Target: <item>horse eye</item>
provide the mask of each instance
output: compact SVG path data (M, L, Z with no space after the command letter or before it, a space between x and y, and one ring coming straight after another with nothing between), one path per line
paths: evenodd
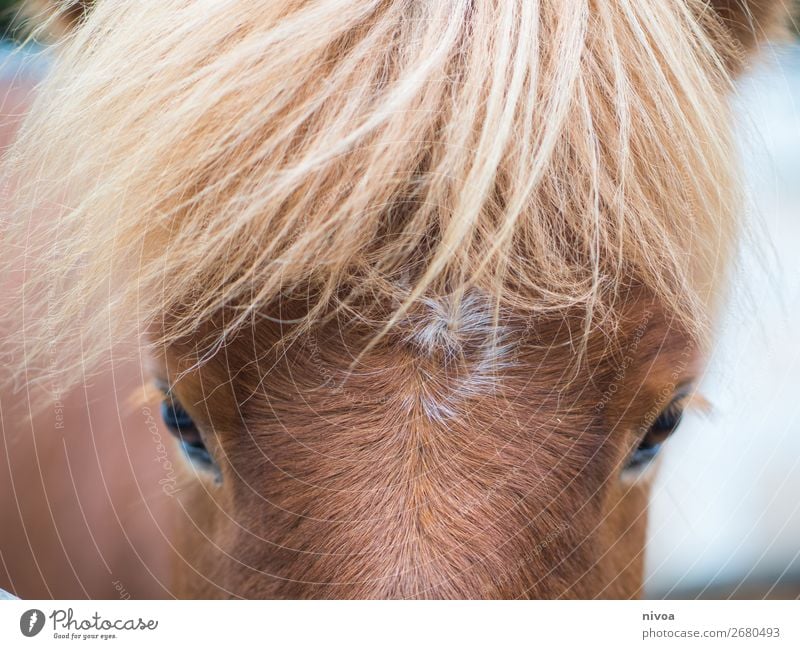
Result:
M645 432L638 446L628 459L625 469L634 469L642 467L655 458L661 448L663 443L678 427L683 415L687 393L680 393L660 413Z
M167 427L179 441L182 449L187 456L195 463L202 466L213 466L213 461L207 449L200 433L190 416L173 395L166 393L161 403L161 415L164 422Z

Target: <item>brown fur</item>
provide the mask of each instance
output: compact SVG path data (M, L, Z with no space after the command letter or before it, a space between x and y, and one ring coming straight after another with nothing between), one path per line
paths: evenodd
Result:
M274 347L280 332L259 327L257 338L244 334L198 371L191 371L179 381L175 392L211 437L212 453L222 459L223 488L208 482L194 489L185 505L198 525L185 526L184 550L193 570L181 569L181 596L313 597L631 597L641 586L647 493L646 481L632 485L620 481L619 472L652 405L664 404L665 386L694 378L695 347L651 304L640 303L627 317L620 353L610 355L609 337L593 338L581 380L572 380L562 359L579 318L530 323L510 317L504 324L514 335L513 357L499 373L495 388L459 396L459 382L479 361L477 349L468 345L454 359L432 358L408 340L386 341L347 377L351 351L362 344L356 331L343 334L334 323L285 349ZM192 346L170 350L166 365L172 380L196 360ZM448 403L450 412L439 420L426 402Z

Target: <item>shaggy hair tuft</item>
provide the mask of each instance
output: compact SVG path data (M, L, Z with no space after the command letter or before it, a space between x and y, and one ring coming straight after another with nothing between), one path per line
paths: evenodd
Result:
M727 105L729 39L704 0L535 1L229 0L223 2L102 0L58 46L58 56L5 166L16 196L6 233L43 267L29 267L24 338L27 366L44 365L54 345L65 358L85 341L82 364L101 341L150 332L163 345L194 334L211 321L219 324L212 350L259 317L280 318L278 304L287 297L305 302L307 311L285 325L293 333L338 313L373 322L378 337L396 325L418 304L447 302L452 310L473 290L489 297L495 317L505 309L534 316L580 310L587 331L614 316L616 306L632 288L644 287L693 333L702 333L731 252L738 198ZM418 330L422 344L451 344L435 319Z

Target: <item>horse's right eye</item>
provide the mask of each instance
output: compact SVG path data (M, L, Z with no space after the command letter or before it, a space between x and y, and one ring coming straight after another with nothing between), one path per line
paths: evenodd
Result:
M163 421L167 427L179 441L182 449L190 459L197 464L206 467L211 467L214 463L206 447L201 434L188 413L172 394L166 392L161 404L161 413Z

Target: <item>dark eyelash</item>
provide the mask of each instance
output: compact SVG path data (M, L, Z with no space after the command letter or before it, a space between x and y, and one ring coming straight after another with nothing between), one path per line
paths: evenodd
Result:
M684 413L684 405L685 397L676 397L659 415L653 423L650 430L656 435L661 436L665 439L679 426Z
M195 425L191 418L182 406L170 396L167 394L161 403L161 414L165 424L172 431L180 434L190 432L196 430Z

